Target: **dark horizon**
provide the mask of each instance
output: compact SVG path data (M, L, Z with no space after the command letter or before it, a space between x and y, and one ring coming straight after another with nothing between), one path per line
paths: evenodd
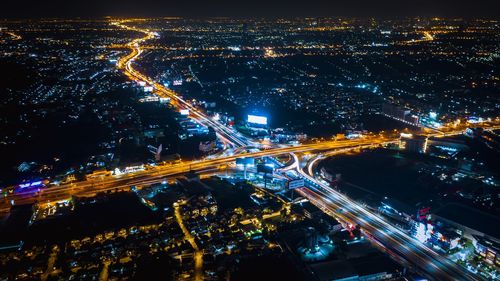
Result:
M500 272L500 206L500 54L500 0L422 0L418 1L328 0L194 0L188 1L156 0L9 0L0 11L0 173L0 280L228 280L232 281L277 280L311 281L346 280L497 280Z
M55 0L47 2L29 0L27 1L10 1L4 4L0 13L0 18L40 18L47 17L68 18L72 17L93 18L108 16L119 17L160 17L175 16L193 18L220 17L249 18L255 17L262 18L317 17L374 17L378 18L399 17L443 17L482 18L499 18L500 1L491 0L469 1L461 0L457 1L447 0L442 0L438 2L430 0L408 3L392 0L372 1L366 0L340 1L316 0L307 1L306 5L297 0L277 0L272 2L263 0L249 1L238 1L221 0L214 3L200 0L195 0L180 2L145 0L139 2L130 0L118 1L79 0L71 1Z

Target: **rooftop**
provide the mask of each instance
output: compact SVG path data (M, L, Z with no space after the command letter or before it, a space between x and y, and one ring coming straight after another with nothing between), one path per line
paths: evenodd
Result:
M435 212L436 215L443 218L454 222L483 233L498 239L500 239L500 228L498 227L500 224L500 218L464 205L457 203L449 203L439 209Z

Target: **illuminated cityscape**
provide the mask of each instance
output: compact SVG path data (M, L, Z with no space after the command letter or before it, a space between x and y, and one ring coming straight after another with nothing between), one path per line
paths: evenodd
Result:
M153 17L98 16L90 17L40 17L0 20L0 89L2 97L0 106L0 280L419 280L498 280L500 276L500 78L500 21L493 18L433 17Z

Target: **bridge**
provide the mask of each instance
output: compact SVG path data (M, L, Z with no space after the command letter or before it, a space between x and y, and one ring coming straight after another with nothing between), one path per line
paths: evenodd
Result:
M356 149L379 147L400 142L398 137L392 137L379 134L372 134L358 139L332 140L308 143L292 146L276 146L266 147L211 118L173 91L154 81L134 68L133 63L143 52L140 43L156 37L154 32L127 25L128 21L116 21L111 24L124 29L138 32L145 35L124 45L130 52L118 61L117 66L131 80L145 83L153 88L156 95L170 98L173 105L180 109L190 109L190 118L205 126L212 127L220 139L230 148L235 148L238 153L230 155L222 154L200 160L189 161L152 167L145 170L127 174L104 176L67 184L50 186L45 189L7 194L0 203L0 211L8 212L12 204L25 204L63 200L75 196L92 196L96 193L117 190L128 190L132 186L141 186L171 179L191 171L195 171L204 174L215 174L221 171L224 166L230 165L239 157L268 157L289 154L294 158L286 167L281 167L279 173L295 171L298 177L305 179L306 186L296 191L327 213L347 222L360 225L368 238L394 256L404 261L420 272L434 279L445 280L480 280L479 276L474 275L435 252L368 209L313 177L311 165L307 165L305 171L298 163L297 153L316 152L338 153ZM461 134L464 128L451 128L442 132L429 132L427 136L439 137ZM499 129L498 124L491 124L486 129ZM248 153L250 147L257 148ZM339 214L339 209L346 210Z

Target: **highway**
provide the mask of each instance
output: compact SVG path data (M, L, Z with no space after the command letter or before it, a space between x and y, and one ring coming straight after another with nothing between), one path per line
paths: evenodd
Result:
M354 225L359 224L364 232L381 244L388 250L405 259L416 268L424 273L433 280L482 280L476 276L438 254L418 241L394 227L387 222L358 204L351 201L341 194L331 193L327 193L320 188L311 186L298 190L299 193L321 209L342 219L343 221L352 223ZM340 214L337 210L343 210Z
M317 180L303 170L297 167L296 171L306 180L307 186L296 191L301 195L326 212L354 225L359 225L369 238L373 239L384 246L389 251L402 257L429 277L433 279L442 280L481 280L481 278L473 274L427 247L420 242L394 226L384 219L353 200L331 188L331 187ZM305 168L307 171L311 171L312 161Z
M295 153L330 151L343 152L354 149L377 147L400 142L398 137L386 137L382 135L370 135L355 139L332 140L281 147L272 147L268 149L247 152L246 148L262 146L232 129L211 118L177 94L134 69L133 62L144 52L140 44L157 36L154 32L126 25L127 21L113 21L113 25L128 30L143 33L144 37L136 39L125 45L131 51L117 62L117 66L130 79L137 82L144 82L153 88L156 95L170 98L173 105L180 109L189 109L191 118L199 123L214 129L219 138L231 148L236 148L237 154L222 154L212 158L151 167L143 171L113 176L105 176L67 184L51 186L38 190L8 194L0 202L0 211L9 212L12 202L17 205L39 202L49 202L67 199L73 196L92 196L100 192L116 190L128 190L132 186L142 186L170 179L188 172L213 173L232 163L241 157L260 157L292 154L295 160L291 165L284 168L279 172L284 172L294 169L307 181L306 187L297 190L300 194L325 211L353 224L359 224L367 235L381 244L390 251L395 253L432 278L442 280L479 280L479 277L473 275L462 268L436 253L363 206L312 177L312 167L305 167L309 174L299 167ZM433 133L427 135L439 137L462 133L464 128L449 131L445 133Z
M327 151L331 150L351 148L355 149L373 147L397 142L397 140L385 138L378 136L374 136L351 140L328 141L285 147L274 148L252 152L243 152L233 155L210 159L197 160L151 167L146 170L133 173L116 176L104 176L93 179L61 185L57 185L42 189L40 191L34 190L9 194L0 202L0 211L9 212L11 199L17 205L39 202L56 201L75 196L90 196L98 192L123 189L129 188L133 185L142 185L161 181L165 178L184 174L190 171L201 171L205 170L216 169L221 166L229 164L241 157L254 157L275 156L295 152Z
M218 136L226 143L228 143L236 147L241 147L249 145L257 145L250 140L234 130L207 116L201 111L172 90L144 75L133 68L133 62L142 54L143 50L140 45L141 42L155 38L155 33L148 30L125 25L126 21L118 21L111 23L114 25L127 30L143 33L144 37L138 38L125 45L132 50L130 53L119 60L117 64L118 68L124 71L125 75L135 82L144 82L148 85L153 87L155 94L161 97L167 97L171 99L171 104L181 109L188 109L191 118L202 125L213 128Z
M340 208L347 210L344 219L358 224L367 232L384 245L407 259L432 277L445 280L451 277L456 280L463 278L470 280L476 279L456 265L445 259L380 218L346 197L323 184L297 169L307 179L312 183L311 187L299 192L313 203L325 205L331 212ZM133 69L132 63L142 52L138 43L153 37L151 33L146 31L146 36L130 46L132 50L131 55L124 62L126 74L136 81L144 81L148 84L153 86L157 95L170 97L178 107L188 109L194 118L200 123L211 127L217 132L218 136L234 146L246 146L252 143L241 137L231 129L211 119L200 112L190 104L172 91L146 77ZM278 153L295 152L300 152L301 148L294 147L286 149L278 149ZM252 157L259 157L259 153L255 153ZM373 145L372 141L365 145ZM351 145L346 141L346 145Z

